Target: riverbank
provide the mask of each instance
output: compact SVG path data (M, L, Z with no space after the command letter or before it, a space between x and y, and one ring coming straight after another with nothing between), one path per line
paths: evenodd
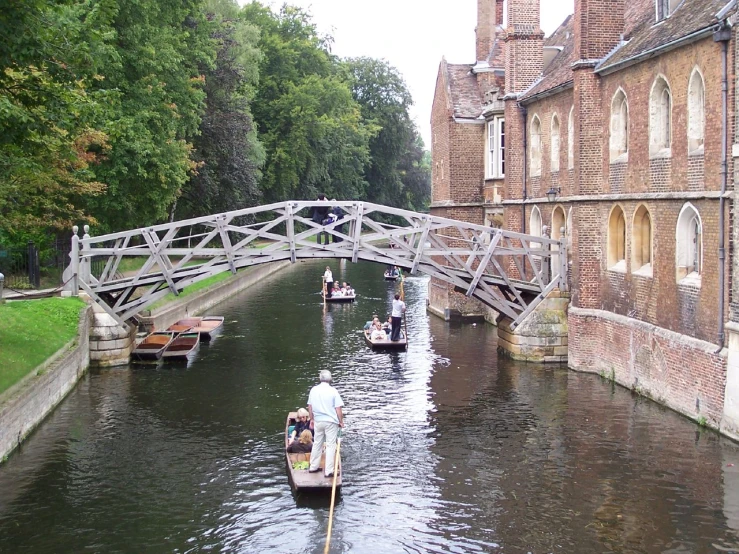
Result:
M94 306L87 306L78 298L47 298L28 301L9 302L0 306L0 388L0 460L4 460L53 410L74 387L104 348L103 341L90 339L94 318ZM232 276L218 276L208 283L192 285L192 290L185 289L181 295L139 318L144 326L162 329L187 316L201 313L238 292L283 270L291 262L279 262L245 269Z
M46 298L44 299L9 302L0 304L0 335L2 342L0 361L0 395L18 383L35 369L45 363L60 351L66 351L73 340L77 337L80 312L86 305L78 298Z
M74 387L89 367L89 336L92 319L92 310L79 299L43 299L45 300L26 301L4 305L4 315L7 307L29 314L36 314L37 306L18 306L26 302L63 307L56 311L52 310L33 320L32 328L28 329L24 340L16 339L13 344L25 343L25 355L13 357L18 366L8 363L5 353L5 343L9 345L8 351L14 350L3 334L2 374L11 367L16 381L0 395L0 460L4 460L45 418ZM54 351L54 346L68 333L67 326L63 324L56 337L50 337L46 329L51 322L71 317L70 310L74 315L76 322L73 337ZM21 369L27 367L42 356L46 356L42 363L33 365L21 375ZM49 341L42 344L42 337ZM3 328L8 322L2 322ZM53 350L51 356L46 353Z

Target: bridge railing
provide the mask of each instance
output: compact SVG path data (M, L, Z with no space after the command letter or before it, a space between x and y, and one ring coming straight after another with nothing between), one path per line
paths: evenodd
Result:
M515 327L551 289L566 289L567 258L566 241L523 234L365 202L347 201L288 201L93 237L86 232L81 238L74 234L72 250L73 291L84 290L121 323L170 292L177 294L187 286L224 271L235 273L241 268L275 261L317 258L335 258L371 261L403 268L412 274L424 273L451 284L458 290L478 299L512 319ZM93 258L106 260L102 271L93 273L88 269Z

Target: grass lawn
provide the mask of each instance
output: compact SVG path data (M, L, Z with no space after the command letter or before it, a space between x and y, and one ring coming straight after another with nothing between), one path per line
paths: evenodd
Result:
M0 394L19 381L36 367L44 362L68 342L75 337L77 333L80 312L86 304L78 298L54 298L8 302L0 305Z
M192 294L214 284L225 280L232 276L231 271L225 271L191 285L183 289L177 297L171 292L147 308L152 311L164 305Z

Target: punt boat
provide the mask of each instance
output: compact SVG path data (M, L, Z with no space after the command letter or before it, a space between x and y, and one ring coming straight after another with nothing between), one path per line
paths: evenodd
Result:
M395 281L399 278L399 274L395 272L385 270L384 275L384 279L387 281Z
M224 322L224 316L204 316L199 324L191 328L189 332L196 332L200 334L201 340L206 341L210 340L213 333L221 328Z
M325 299L326 302L341 303L347 303L354 302L356 298L356 294L348 296L326 296Z
M318 492L322 491L330 493L333 485L333 476L328 478L324 477L325 453L322 455L321 464L321 471L314 473L309 473L307 464L303 463L304 469L295 469L294 465L303 462L309 463L310 459L310 453L289 453L287 450L291 427L295 425L297 421L297 412L290 412L287 417L285 432L285 442L284 444L287 470L291 487L296 492ZM339 469L336 481L337 490L341 489L342 481L342 468L341 461L339 458Z
M186 360L188 356L197 348L200 342L200 334L196 332L189 333L181 333L173 340L165 350L162 356L163 360Z
M159 360L165 350L174 339L177 333L172 331L158 331L150 334L140 343L135 347L131 354L134 359L139 360Z
M189 331L194 327L200 325L203 318L201 317L192 317L179 320L175 323L167 328L168 331L174 331L178 333L183 333Z
M366 342L372 349L379 350L403 350L407 349L407 338L404 331L401 329L401 338L397 341L392 341L388 338L384 339L379 339L371 340L371 330L364 330L364 337Z

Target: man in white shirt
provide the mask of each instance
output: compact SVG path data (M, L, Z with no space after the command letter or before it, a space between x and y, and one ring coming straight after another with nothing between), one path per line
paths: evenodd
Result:
M392 325L391 340L396 341L400 340L400 332L402 317L403 314L406 310L406 306L404 302L400 300L399 294L395 294L392 305L391 320Z
M325 289L327 297L331 297L333 292L333 278L331 270L329 266L326 266L326 269L323 275L323 279L325 284Z
M322 370L319 375L320 383L311 389L307 403L311 422L315 435L311 455L309 472L314 473L320 471L320 463L324 441L326 445L326 451L324 473L325 478L333 476L333 472L337 437L339 429L344 427L343 412L342 408L344 404L337 390L330 385L332 379L330 371Z

